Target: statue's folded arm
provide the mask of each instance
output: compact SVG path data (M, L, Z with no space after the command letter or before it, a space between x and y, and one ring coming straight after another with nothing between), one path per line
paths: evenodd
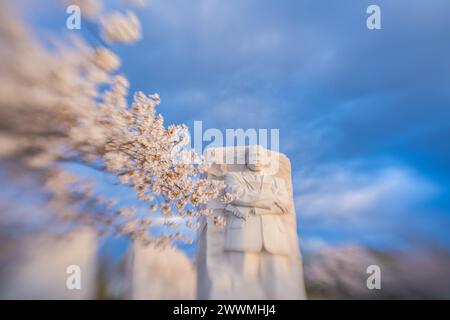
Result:
M228 174L225 178L226 190L228 193L232 195L233 199L231 203L238 206L255 207L269 209L271 209L274 201L272 194L257 192L241 187L244 182L239 180L235 175Z
M277 207L284 213L286 213L289 211L290 205L291 200L285 184L283 180L276 178L275 177L274 182L273 190L275 198L274 202Z

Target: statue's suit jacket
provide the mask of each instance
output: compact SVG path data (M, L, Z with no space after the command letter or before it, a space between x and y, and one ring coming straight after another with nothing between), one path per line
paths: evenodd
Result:
M260 252L264 250L273 254L284 255L288 255L291 248L289 242L288 228L285 224L287 220L282 218L283 215L292 215L293 211L290 207L290 197L283 180L272 175L261 175L248 171L227 173L225 177L225 182L227 191L234 199L226 208L229 214L225 232L225 238L224 249L230 251L253 252Z

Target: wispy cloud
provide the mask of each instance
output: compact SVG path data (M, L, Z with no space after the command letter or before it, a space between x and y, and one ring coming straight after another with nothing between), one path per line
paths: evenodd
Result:
M329 225L358 225L377 222L407 213L411 214L422 203L430 199L438 193L440 189L437 185L408 168L394 165L372 170L363 170L353 165L329 165L310 173L301 173L297 175L295 183L297 190L296 204L299 214L304 221L314 221Z

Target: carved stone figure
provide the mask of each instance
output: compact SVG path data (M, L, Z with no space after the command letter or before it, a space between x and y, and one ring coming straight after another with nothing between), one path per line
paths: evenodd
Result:
M225 179L227 204L217 200L208 204L213 211L212 217L205 218L199 231L197 247L198 281L198 298L205 299L302 299L306 298L304 289L302 267L297 235L295 213L293 204L289 161L283 155L259 147L224 148L222 153L235 152L237 161L231 165L217 164L212 167L209 177L213 179ZM225 221L225 227L215 226L212 219L220 215ZM244 153L245 163L238 164ZM225 161L231 158L224 156Z

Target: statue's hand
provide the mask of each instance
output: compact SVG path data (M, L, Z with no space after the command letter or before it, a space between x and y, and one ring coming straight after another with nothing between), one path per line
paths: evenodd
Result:
M237 217L244 220L247 220L248 216L248 214L241 212L236 206L229 204L228 204L225 209L230 212Z

